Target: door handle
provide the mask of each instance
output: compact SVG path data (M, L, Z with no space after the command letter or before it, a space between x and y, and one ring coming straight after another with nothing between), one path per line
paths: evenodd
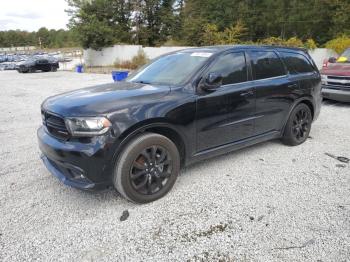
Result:
M290 84L289 83L288 88L296 88L299 86L295 83L294 84Z
M240 96L241 96L245 97L250 96L254 94L253 90L249 90L249 91L241 93Z

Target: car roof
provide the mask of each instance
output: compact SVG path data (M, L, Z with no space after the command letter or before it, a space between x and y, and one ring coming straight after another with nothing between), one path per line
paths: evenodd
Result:
M229 50L242 49L248 50L251 49L257 50L255 49L265 50L272 49L280 51L288 51L303 52L307 52L307 50L303 48L289 47L282 46L268 45L219 45L215 46L209 46L199 47L189 48L177 51L178 52L206 52L217 53Z

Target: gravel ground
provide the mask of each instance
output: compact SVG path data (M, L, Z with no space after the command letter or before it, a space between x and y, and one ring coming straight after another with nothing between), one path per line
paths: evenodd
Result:
M46 170L39 157L36 135L36 130L40 124L40 103L48 96L93 84L111 82L111 75L78 74L67 72L24 74L0 71L0 208L0 261L21 261L28 260L51 261L160 261L169 260L210 261L214 260L231 261L350 261L350 165L342 163L326 155L326 153L350 158L350 106L331 102L324 103L320 117L314 124L309 139L302 146L288 147L275 140L190 166L183 171L172 191L161 200L145 205L136 205L125 200L112 190L94 193L85 192L64 186ZM124 214L127 209L130 217Z

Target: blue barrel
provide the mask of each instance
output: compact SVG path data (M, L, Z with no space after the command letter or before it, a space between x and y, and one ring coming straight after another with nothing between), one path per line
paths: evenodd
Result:
M112 77L114 81L121 81L125 79L125 77L126 79L128 75L128 71L112 71Z
M83 65L77 65L76 68L76 72L79 73L83 73Z

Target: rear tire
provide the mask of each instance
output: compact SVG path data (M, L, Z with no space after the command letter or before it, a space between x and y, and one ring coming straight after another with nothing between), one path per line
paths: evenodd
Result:
M178 150L176 146L171 140L164 136L153 133L143 133L135 138L127 144L120 154L114 168L113 181L114 186L121 195L130 200L137 203L148 203L159 199L166 195L171 189L175 183L180 170L180 158Z
M312 119L312 114L310 108L306 104L302 103L296 106L291 113L287 122L282 139L282 142L287 145L294 146L299 145L305 142L309 135L311 129Z

